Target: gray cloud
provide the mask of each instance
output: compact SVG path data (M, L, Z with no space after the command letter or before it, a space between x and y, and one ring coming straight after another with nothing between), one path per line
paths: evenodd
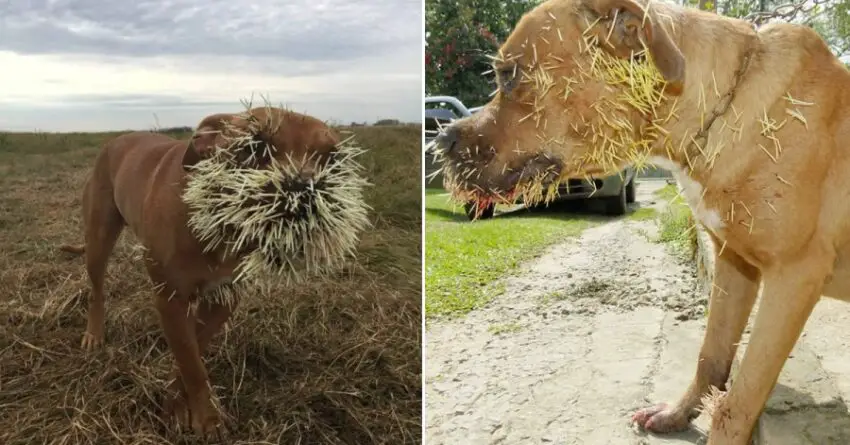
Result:
M421 115L422 0L265 0L245 2L222 0L32 0L28 1L0 0L0 51L52 61L48 70L36 69L39 75L22 91L12 89L12 96L0 97L0 129L88 130L142 128L154 125L154 113L164 126L194 125L201 116L238 107L238 96L230 103L221 102L230 90L227 83L245 73L261 76L258 94L267 93L275 103L282 100L294 109L341 122L396 118L416 122ZM133 94L115 94L124 90L112 82L109 93L93 94L99 73L116 82L115 69L123 67L130 72L184 73L180 84L160 83L161 87L133 88ZM80 75L72 79L62 70L82 64L104 67L80 91ZM182 88L187 80L210 75L224 80L210 82L209 94ZM284 86L291 80L297 86L310 81L309 93ZM271 86L269 79L282 80Z
M216 101L194 100L174 95L158 94L131 94L125 95L103 94L98 95L86 94L70 95L62 96L53 99L55 108L69 108L78 109L105 108L114 110L119 109L154 109L185 108L228 105L232 108L233 104L226 104ZM18 104L22 108L32 108L26 104Z
M190 55L245 55L283 58L300 61L349 60L383 51L412 50L420 46L421 3L417 0L372 0L368 1L326 0L292 2L275 0L245 2L216 0L145 0L141 1L69 0L38 0L22 2L8 0L0 8L0 49L32 54L103 54L133 56Z

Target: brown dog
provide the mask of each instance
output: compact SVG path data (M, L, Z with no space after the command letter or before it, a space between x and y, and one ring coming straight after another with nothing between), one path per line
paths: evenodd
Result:
M749 344L733 384L714 406L709 444L747 444L784 363L821 295L850 300L850 75L815 32L801 25L773 24L757 30L743 21L663 3L637 3L632 0L549 0L521 19L493 62L500 90L481 111L452 125L437 140L451 188L459 198L493 199L530 190L568 176L614 172L627 164L648 159L674 171L696 217L711 233L716 247L716 267L705 337L693 381L678 403L642 409L632 419L648 431L663 432L686 429L712 386L725 390L733 359L761 283L763 297Z
M177 377L172 387L183 395L170 402L179 422L201 434L213 431L220 424L220 415L213 401L202 356L210 341L230 318L234 306L204 300L196 311L189 310L202 294L229 283L240 258L224 256L222 249L204 253L203 247L187 226L189 212L181 197L187 181L187 169L211 153L216 146L224 146L222 139L226 124L241 128L249 126L246 118L278 123L274 129L258 133L255 138L276 148L275 157L301 160L300 173L303 178L310 178L316 170L336 149L338 138L325 124L315 118L275 108L253 108L246 115L218 114L204 118L189 141L180 141L161 134L138 132L122 135L107 143L96 159L94 168L83 193L84 246L62 246L63 251L86 254L86 267L92 286L89 303L87 327L82 340L82 347L88 349L98 346L104 338L104 277L108 258L122 229L128 225L145 248L145 265L156 290L155 303L164 333L177 365Z

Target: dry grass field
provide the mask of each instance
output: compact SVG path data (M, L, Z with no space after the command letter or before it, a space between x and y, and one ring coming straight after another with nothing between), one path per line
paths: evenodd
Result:
M421 359L420 346L421 240L420 127L411 125L354 127L359 142L370 151L361 159L373 184L368 193L374 227L364 234L358 260L336 279L290 289L282 288L263 298L249 298L239 308L228 332L216 339L206 359L215 390L230 420L222 444L412 444L421 442ZM86 355L79 347L85 324L84 310L89 288L83 260L57 251L58 244L82 241L80 213L82 187L100 145L117 134L32 134L0 133L0 444L189 444L206 442L179 432L162 418L161 402L172 361L156 318L149 281L134 251L134 236L126 230L114 251L107 274L107 328L105 346Z

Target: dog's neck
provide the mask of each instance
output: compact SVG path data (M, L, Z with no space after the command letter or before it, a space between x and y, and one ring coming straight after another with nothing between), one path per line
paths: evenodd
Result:
M734 127L740 116L734 105L734 101L751 70L759 42L756 32L748 22L709 14L689 8L665 5L655 6L663 17L659 22L671 36L684 55L686 68L684 89L679 97L671 97L657 114L677 116L663 125L668 133L667 138L657 143L653 150L653 162L667 168L685 174L702 183L710 175L717 153L722 148L711 137L721 127Z

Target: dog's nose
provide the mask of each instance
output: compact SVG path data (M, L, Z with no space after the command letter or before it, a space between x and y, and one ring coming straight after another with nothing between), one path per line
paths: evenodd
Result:
M456 126L452 125L447 127L436 137L435 142L437 146L441 148L445 151L450 152L454 149L457 144L459 138L460 132Z

